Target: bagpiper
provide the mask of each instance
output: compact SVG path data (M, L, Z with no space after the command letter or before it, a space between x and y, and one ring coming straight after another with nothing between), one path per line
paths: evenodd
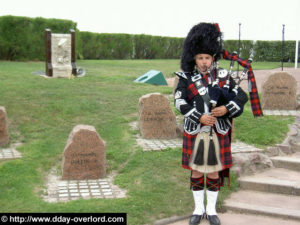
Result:
M229 178L229 171L232 166L231 145L231 129L232 119L241 115L245 104L248 100L247 94L236 84L234 80L227 71L218 67L218 61L222 56L226 59L238 61L248 71L252 72L250 61L246 61L239 58L234 54L230 54L222 48L222 34L218 24L206 23L199 23L192 28L185 39L181 59L181 71L175 73L179 78L178 86L175 91L175 106L184 116L184 130L182 154L182 167L191 171L190 184L194 199L195 208L190 218L190 225L199 224L203 218L207 218L211 225L219 225L220 221L217 215L216 208L216 204L219 191L224 182L225 177ZM250 93L252 109L256 109L253 113L258 116L262 115L256 87L255 80L248 80L251 87ZM205 184L204 179L206 175L206 188L207 204L205 208L204 204ZM248 79L254 77L253 73L248 74Z

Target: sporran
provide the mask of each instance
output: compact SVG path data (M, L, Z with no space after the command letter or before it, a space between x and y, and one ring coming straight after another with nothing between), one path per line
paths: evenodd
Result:
M189 166L194 170L198 171L202 173L208 173L217 172L222 170L222 165L220 159L220 147L219 143L218 138L214 130L210 136L210 127L206 126L203 127L202 127L195 140L193 151L190 160ZM210 156L211 158L211 154L215 154L215 163L211 163L209 159ZM213 150L211 148L210 150L212 144L214 145ZM208 152L210 151L215 151L213 152Z

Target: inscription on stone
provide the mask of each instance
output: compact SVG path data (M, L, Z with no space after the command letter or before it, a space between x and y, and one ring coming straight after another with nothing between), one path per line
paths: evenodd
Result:
M160 139L167 138L171 139L177 137L176 130L176 118L174 113L171 108L169 100L164 96L159 93L153 93L142 96L139 100L139 125L141 134L143 138L149 139L162 138Z
M71 57L71 35L69 34L52 34L52 52L53 72L53 77L67 77L71 75L72 74Z
M268 79L263 83L262 90L262 105L263 109L274 110L296 110L296 98L297 86L297 82L294 77L289 74L285 72L276 72L268 77Z
M96 131L94 127L86 125L79 125L74 128L69 136L64 152L63 158L63 162L62 169L63 167L62 176L62 180L72 180L93 179L97 179L105 177L106 173L106 162L105 143L101 139Z

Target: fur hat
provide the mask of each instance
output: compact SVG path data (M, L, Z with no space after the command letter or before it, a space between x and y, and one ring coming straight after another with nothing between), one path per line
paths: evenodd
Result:
M195 64L195 58L194 60L195 55L202 53L204 54L208 54L214 57L216 62L220 58L222 50L222 38L221 40L222 35L219 28L219 24L205 23L199 23L192 28L185 39L183 47L183 50L181 58L181 69L185 72L190 72L194 70Z

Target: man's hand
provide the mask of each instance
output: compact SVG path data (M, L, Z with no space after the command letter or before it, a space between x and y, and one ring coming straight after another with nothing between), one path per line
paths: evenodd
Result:
M221 106L217 107L213 109L212 108L211 115L215 117L220 117L224 115L228 112L227 108L224 106Z
M213 116L204 114L204 116L203 114L200 118L200 122L205 125L209 126L213 126L216 122L216 118Z

